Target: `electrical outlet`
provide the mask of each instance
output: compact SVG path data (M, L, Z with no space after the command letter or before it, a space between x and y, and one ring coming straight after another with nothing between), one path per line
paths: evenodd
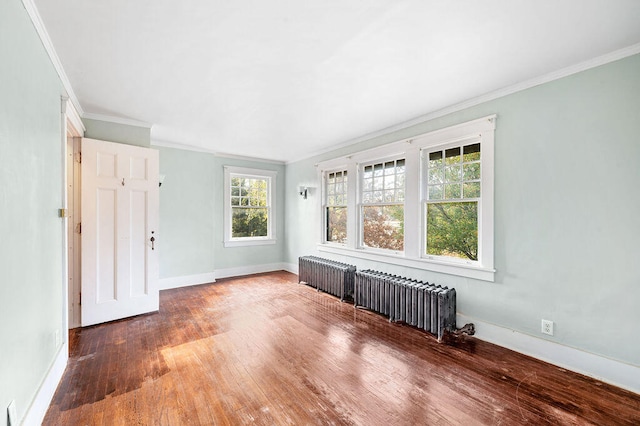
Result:
M549 320L542 319L542 322L541 331L543 334L552 335L554 334L554 322Z
M18 424L17 412L15 402L15 400L12 400L8 406L7 409L7 418L8 422L7 425L10 426L17 426Z

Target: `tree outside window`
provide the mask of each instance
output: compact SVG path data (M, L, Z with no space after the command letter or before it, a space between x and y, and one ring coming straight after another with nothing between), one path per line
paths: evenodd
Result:
M260 178L232 177L231 182L232 227L232 238L255 237L264 237L268 236L268 179Z
M362 246L398 251L404 251L404 210L405 188L405 159L399 159L373 164L365 165L362 169L362 209L361 213L362 221Z
M224 166L224 247L275 244L276 240L275 224L276 220L276 209L275 200L277 171L230 166Z
M426 217L426 255L451 257L478 261L478 211L481 193L480 144L476 143L442 150L428 152L427 167L427 197L425 213Z
M327 173L325 178L326 186L326 241L343 244L346 243L347 235L347 171L340 171Z

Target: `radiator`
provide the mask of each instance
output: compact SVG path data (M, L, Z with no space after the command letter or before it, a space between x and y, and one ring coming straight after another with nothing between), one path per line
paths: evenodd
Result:
M446 330L452 332L456 331L456 294L455 289L409 279L371 270L355 272L354 303L356 307L362 307L388 316L391 322L400 321L427 331L437 336L440 341Z
M303 282L316 289L333 295L339 297L341 301L352 298L353 296L356 266L314 256L303 256L299 258L299 282Z

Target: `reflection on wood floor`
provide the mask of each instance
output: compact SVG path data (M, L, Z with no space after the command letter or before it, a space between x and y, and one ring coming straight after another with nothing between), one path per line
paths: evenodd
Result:
M439 344L433 336L410 327L390 323L383 317L341 302L336 298L297 283L297 277L284 271L225 280L212 284L161 291L160 312L70 332L70 362L43 423L47 425L230 425L247 424L270 425L303 425L586 424L640 424L640 396L470 337L451 338Z

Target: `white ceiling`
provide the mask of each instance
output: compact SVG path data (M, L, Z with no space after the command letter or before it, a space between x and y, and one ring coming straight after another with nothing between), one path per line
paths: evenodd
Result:
M541 76L640 43L640 0L330 0L134 0L34 0L83 112L152 123L151 141L191 146L209 151L285 161L291 161L490 92Z

